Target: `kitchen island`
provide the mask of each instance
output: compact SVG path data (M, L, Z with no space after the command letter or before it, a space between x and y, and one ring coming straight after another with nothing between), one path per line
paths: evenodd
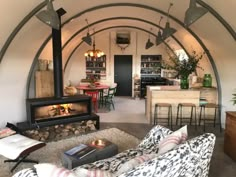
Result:
M155 104L158 103L169 103L172 105L173 125L175 122L175 120L177 112L177 105L180 103L192 103L196 105L198 107L200 103L200 98L202 98L209 103L217 103L217 89L215 88L207 88L201 87L197 88L185 89L180 89L179 86L147 86L146 106L145 111L146 117L151 125L152 123L153 125L153 120ZM183 114L187 114L187 111L186 113Z

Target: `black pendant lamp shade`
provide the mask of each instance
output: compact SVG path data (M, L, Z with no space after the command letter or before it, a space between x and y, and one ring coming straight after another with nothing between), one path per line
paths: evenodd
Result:
M51 0L46 0L47 2L47 9L45 10L40 11L37 15L36 13L36 17L43 22L49 26L55 29L59 30L60 26L60 22L57 12L54 10L53 5Z
M162 34L163 40L167 39L168 37L174 34L177 30L173 28L170 27L169 18L169 12L172 5L173 7L173 3L170 3L168 10L168 12L167 21L164 29Z
M86 22L88 27L88 31L86 36L82 37L82 40L87 43L87 44L91 46L92 44L92 40L91 36L89 32L89 24L87 19L85 19Z
M145 48L146 49L147 49L151 48L154 44L152 41L151 43L150 34L149 32L149 37L146 43ZM150 30L151 33L152 29L152 27Z
M82 38L83 41L87 43L87 44L91 46L92 44L92 40L90 35L89 32L88 32L86 36Z
M163 42L163 38L161 32L162 31L158 31L158 34L156 38L156 45L158 45L162 43Z
M168 22L166 22L165 28L164 28L162 36L164 41L165 39L169 38L168 37L174 34L177 30L173 28L170 27L170 23Z
M150 37L146 43L145 48L146 49L147 49L151 48L154 44L155 43L151 42Z
M185 13L185 17L184 22L185 26L189 26L190 25L196 21L201 17L208 12L208 10L202 7L197 7L196 2L196 0L190 0L190 4L189 7Z
M158 45L162 43L163 41L163 37L160 29L160 25L161 21L163 18L161 15L159 22L159 29L156 39L156 45Z

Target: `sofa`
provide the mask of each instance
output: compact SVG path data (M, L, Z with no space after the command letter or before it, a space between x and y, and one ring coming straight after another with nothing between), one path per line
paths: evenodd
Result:
M207 177L209 172L211 158L213 153L215 141L215 135L211 133L205 133L193 138L187 138L187 128L186 126L174 132L162 126L158 125L153 127L143 139L138 146L132 149L129 149L114 156L113 157L97 161L93 163L86 164L75 168L71 170L64 169L63 171L61 167L56 167L52 164L39 164L34 166L34 168L26 169L17 172L13 177L42 177L52 176L53 172L58 174L53 176L61 177L115 177L115 176L122 177L141 177L145 176L160 177Z

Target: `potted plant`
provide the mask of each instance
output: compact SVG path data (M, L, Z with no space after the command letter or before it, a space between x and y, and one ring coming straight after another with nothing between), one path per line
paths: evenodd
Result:
M169 53L171 52L167 52L169 58L165 61L163 61L162 66L162 68L167 69L175 70L177 73L176 77L180 78L180 85L181 89L187 89L189 88L188 79L189 75L194 72L196 72L197 67L203 69L199 66L199 62L202 58L204 53L199 55L199 54L196 53L196 51L192 51L191 56L190 54L189 58L182 58L182 56L174 53L172 54Z
M231 94L233 95L233 97L231 101L233 102L233 106L234 105L236 104L236 93Z

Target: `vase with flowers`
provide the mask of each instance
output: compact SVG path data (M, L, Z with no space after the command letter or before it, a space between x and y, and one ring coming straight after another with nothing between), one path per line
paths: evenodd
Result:
M163 61L162 66L164 69L168 69L175 70L177 73L176 77L180 78L180 88L183 89L188 89L189 87L189 85L188 78L191 73L196 72L197 67L198 68L203 69L199 66L199 62L202 58L204 54L197 54L196 51L193 51L191 55L188 56L188 58L182 58L182 56L176 54L172 54L169 52L167 52L169 58L167 60Z
M89 78L89 84L90 82L89 87L94 88L96 87L95 82L97 81L95 77L93 76L95 75L91 75Z

